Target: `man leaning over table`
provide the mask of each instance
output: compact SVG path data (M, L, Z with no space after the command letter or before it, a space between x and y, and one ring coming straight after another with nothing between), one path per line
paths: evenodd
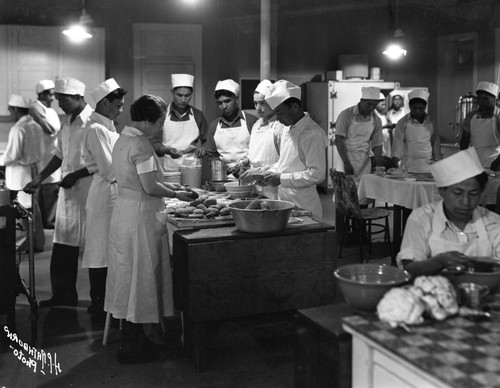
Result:
M430 171L434 177L442 200L428 204L414 210L408 219L400 251L397 256L398 264L406 269L415 277L421 275L433 275L445 268L463 266L478 257L490 257L500 262L500 216L482 207L478 206L480 199L488 180L488 176L481 165L475 149L471 148L459 152L430 166Z
M370 148L373 152L376 165L381 165L382 157L382 144L383 140L382 131L382 123L380 118L373 112L381 100L380 95L380 89L375 87L362 87L362 94L360 102L356 105L348 108L340 113L336 123L335 142L336 151L334 154L334 169L338 172L343 172L348 175L354 175L354 180L358 185L362 176L371 172Z

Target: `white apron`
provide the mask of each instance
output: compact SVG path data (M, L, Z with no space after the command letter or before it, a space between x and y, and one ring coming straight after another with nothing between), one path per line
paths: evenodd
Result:
M431 134L427 129L425 125L413 121L409 121L407 125L405 133L405 148L406 152L403 164L406 168L408 172L425 173L429 173L429 162L432 157Z
M443 253L453 251L457 251L469 256L476 257L491 257L493 254L492 248L484 224L481 220L476 223L477 229L477 238L469 242L454 242L446 240L440 237L440 233L437 229L441 230L438 223L434 217L432 226L433 230L429 240L430 257Z
M500 142L496 135L498 130L495 117L484 119L475 116L471 119L470 126L470 144L475 147L482 166L489 169L491 164L500 153Z
M322 205L315 185L310 186L303 188L299 188L285 187L279 184L278 189L278 196L280 200L289 201L295 203L298 207L312 212L312 218L318 221L322 221ZM280 173L306 170L307 166L300 160L298 147L288 132L285 132L281 138L280 149L280 156L278 170Z
M218 122L214 138L218 153L220 154L220 159L230 166L247 155L250 138L250 134L247 127L246 121L244 118L246 113L243 113L243 117L241 118L239 127L231 127L223 128L220 120Z
M92 180L92 176L88 176L78 180L76 184L70 188L60 188L59 190L53 241L57 243L78 247L84 247L85 241L86 201Z
M266 125L262 126L263 120L259 119L253 126L248 149L248 157L252 168L266 167L274 164L278 161L279 157L274 141L274 131L277 125L282 125L277 120L270 122ZM264 186L256 185L254 186L256 194L272 199L278 199L278 187L270 186Z
M6 184L9 189L18 191L17 195L17 199L19 203L23 206L27 208L32 208L32 198L31 194L23 192L23 188L36 177L37 173L37 169L36 164L25 165L17 164L13 164L5 167L5 178Z
M373 116L370 121L364 122L358 122L353 120L348 129L345 141L349 160L354 170L354 180L358 186L362 176L371 173L371 161L369 156L370 148L370 139L375 127ZM336 171L345 172L344 164L336 147L335 146L334 159L334 167Z
M107 266L110 221L117 193L117 187L114 175L111 170L111 153L114 145L119 136L112 124L112 128L108 128L107 137L100 138L103 153L96 150L95 155L95 162L97 165L97 170L92 177L92 182L89 191L86 204L86 221L85 250L82 259L82 268L102 268Z
M186 121L172 121L169 113L163 127L163 145L170 147L176 148L179 152L184 154L180 158L174 159L167 155L163 156L161 159L164 170L170 172L175 171L179 171L179 166L184 165L184 160L187 156L192 157L195 151L187 152L192 144L199 136L199 129L193 115L188 114L190 120ZM170 104L167 108L167 112L170 112Z

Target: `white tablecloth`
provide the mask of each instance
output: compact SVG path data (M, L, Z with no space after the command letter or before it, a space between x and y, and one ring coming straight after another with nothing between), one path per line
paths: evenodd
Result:
M399 179L392 179L371 174L362 176L358 190L359 199L369 198L405 207L409 209L414 209L428 203L436 201L440 199L437 187L435 182L419 181L412 181L410 182ZM490 177L482 197L481 204L483 205L496 203L497 192L500 186L500 179L496 178Z

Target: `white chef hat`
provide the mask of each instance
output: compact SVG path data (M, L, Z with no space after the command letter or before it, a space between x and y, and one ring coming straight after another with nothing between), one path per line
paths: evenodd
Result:
M389 95L392 99L393 98L396 96L398 96L403 97L401 91L397 89L392 90L389 94Z
M427 103L429 98L429 94L426 90L422 89L415 89L408 93L408 101L411 102L411 100L417 98L423 100Z
M54 82L51 80L42 80L38 82L36 86L36 93L38 94L50 89L54 88L55 86Z
M171 77L172 88L174 89L178 87L188 87L193 88L194 80L194 76L189 74L172 74Z
M483 82L479 82L477 88L476 93L480 91L486 92L493 95L493 96L498 97L499 86L494 83L490 82L482 81Z
M8 104L8 106L15 107L25 108L29 108L29 105L26 99L20 95L12 94L9 99Z
M255 93L259 93L264 95L265 97L269 97L271 94L272 82L269 80L265 79L258 84L255 90Z
M84 96L85 90L85 84L77 79L69 77L60 78L55 80L55 93L58 93L70 95L77 95Z
M376 87L361 87L362 95L361 99L372 100L380 100L385 98L386 97L381 97L381 93L380 88Z
M221 80L217 82L215 89L215 91L221 90L225 90L230 92L236 95L237 96L239 95L240 87L236 82L231 79L227 79L225 80Z
M270 105L271 109L276 109L279 105L285 101L290 98L296 98L301 100L301 87L297 86L286 80L280 80L272 85L270 92L270 96L265 98L266 102Z
M91 96L95 103L95 104L99 103L102 99L112 92L120 88L120 87L117 83L114 78L111 78L101 83L91 92Z
M469 147L469 148L454 154L446 158L432 164L429 168L435 180L437 187L447 187L453 185L480 174L484 171L474 147Z

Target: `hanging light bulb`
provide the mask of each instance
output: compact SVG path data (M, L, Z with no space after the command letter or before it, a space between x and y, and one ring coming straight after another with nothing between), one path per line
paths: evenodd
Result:
M93 22L92 17L86 12L85 7L85 0L82 0L82 10L78 24L74 24L63 30L63 34L67 36L72 42L76 43L80 43L87 39L92 38L91 30L91 26Z
M395 25L396 27L394 31L393 40L389 45L385 51L382 53L392 60L397 60L406 55L408 51L404 49L402 45L402 39L404 36L402 29L398 27L399 9L398 5L398 1L396 0L396 10Z

